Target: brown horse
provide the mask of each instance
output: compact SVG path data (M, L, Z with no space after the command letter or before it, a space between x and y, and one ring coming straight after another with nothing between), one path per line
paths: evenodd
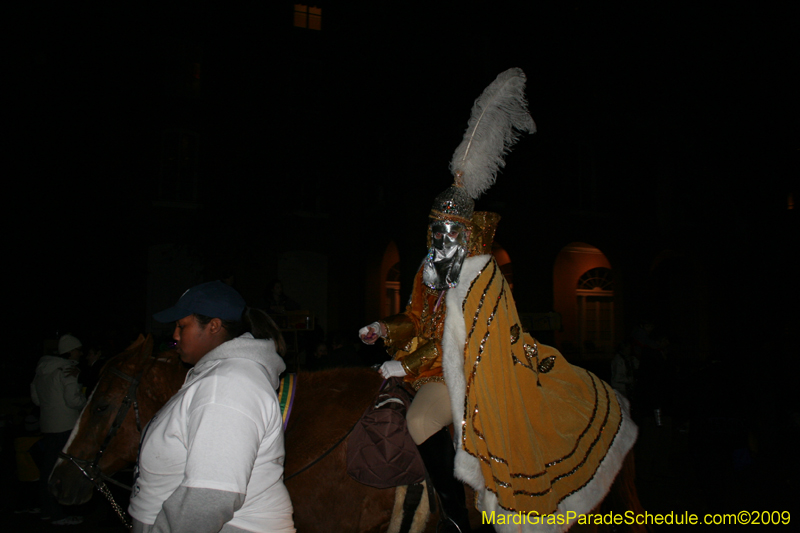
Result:
M303 533L330 532L377 533L387 531L395 499L395 489L375 489L352 480L346 472L346 437L380 387L382 379L375 371L365 368L340 368L311 373L301 372L297 381L297 393L285 435L286 454L285 471L286 485L292 498L296 528ZM72 434L63 459L56 465L50 480L51 490L62 504L79 504L89 500L93 487L86 474L96 475L95 469L108 476L135 462L140 438L135 408L122 412L126 396L133 388L138 404L139 428L145 425L158 410L182 385L187 371L174 351L152 357L152 340L140 337L130 348L107 363L94 392ZM428 520L426 532L435 530L435 520ZM120 426L111 440L106 438L116 425ZM128 502L119 502L124 509Z
M409 531L409 523L398 524L398 513L392 518L393 510L402 506L395 489L377 489L355 482L346 472L346 437L380 387L383 378L368 368L342 368L310 373L300 372L297 382L297 393L285 435L286 454L285 481L293 502L295 525L299 533L384 533L388 531ZM140 337L134 344L106 364L95 389L66 446L66 458L59 461L50 478L51 490L62 504L78 504L87 502L92 494L93 484L87 476L111 475L136 461L141 429L182 385L187 371L174 351L152 357L152 339ZM633 465L630 456L605 502L617 500L616 510L640 509L633 481ZM434 512L429 520L421 519L421 527L427 533L437 530L438 515ZM472 508L469 515L474 528L480 524L480 515ZM426 513L427 495L423 496L416 520ZM473 492L467 487L467 501L473 501ZM598 529L576 526L571 531ZM128 502L119 502L124 509Z
M137 457L140 434L138 426L146 424L153 416L183 384L187 371L176 351L166 352L156 358L152 357L152 339L141 337L122 353L108 361L101 371L100 379L71 435L65 452L77 460L79 468L73 462L62 459L57 463L49 483L51 491L62 504L68 505L85 503L91 498L94 485L80 469L110 476L135 462ZM123 414L122 409L126 395L131 389L132 379L138 381L134 393L136 405L132 405ZM118 430L112 431L115 420L120 417ZM106 436L116 433L105 445Z

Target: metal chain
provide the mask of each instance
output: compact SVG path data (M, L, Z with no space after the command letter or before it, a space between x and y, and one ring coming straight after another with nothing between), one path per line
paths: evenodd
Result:
M115 500L110 490L103 480L102 472L98 476L94 476L82 466L82 462L88 462L79 460L69 454L59 453L61 457L68 460L77 467L80 472L95 486L95 488L105 496L121 521L128 531L132 529L132 524L128 522L124 512L119 504ZM109 478L106 479L126 488L124 485L120 484Z
M116 502L110 490L104 482L100 481L100 482L95 483L96 487L107 499L119 518L127 529L130 530L132 529L132 525L127 519L123 510L120 505Z
M127 375L115 367L109 367L110 372L130 382L128 390L121 403L111 427L93 461L78 459L65 452L60 452L59 456L72 462L81 472L107 499L127 530L132 529L132 524L128 522L124 512L114 499L103 479L130 490L130 488L102 474L98 465L108 445L115 435L122 424L130 407L133 405L137 430L141 433L141 425L140 416L136 394L144 369L135 376ZM88 465L85 469L83 465Z

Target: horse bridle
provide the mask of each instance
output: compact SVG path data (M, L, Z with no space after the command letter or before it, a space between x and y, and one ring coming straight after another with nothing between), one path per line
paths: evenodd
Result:
M59 456L75 465L84 476L108 499L115 511L126 527L131 527L124 515L122 509L115 501L105 482L109 482L131 491L131 488L103 474L99 467L99 463L110 442L117 433L132 406L134 410L137 430L142 432L138 402L136 395L144 370L140 371L135 377L124 373L115 367L108 367L111 373L130 382L127 392L120 405L108 433L93 460L80 459L65 452L59 452Z

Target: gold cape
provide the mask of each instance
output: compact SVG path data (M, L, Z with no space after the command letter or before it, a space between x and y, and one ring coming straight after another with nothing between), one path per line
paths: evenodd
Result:
M458 287L447 293L448 310L443 341L444 374L450 393L458 446L455 474L482 493L483 510L547 514L559 511L589 512L606 494L627 453L635 442L637 430L610 386L586 370L570 365L556 349L538 344L533 337L523 332L512 295L496 261L489 255L467 258Z

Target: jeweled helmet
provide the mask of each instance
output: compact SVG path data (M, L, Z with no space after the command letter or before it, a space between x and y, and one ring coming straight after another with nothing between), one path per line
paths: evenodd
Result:
M423 264L422 280L425 285L433 289L440 289L451 288L457 285L464 259L467 257L469 235L466 225L450 220L435 220L430 223L431 241L431 246Z
M536 127L528 112L524 91L526 78L521 69L513 68L502 73L488 86L474 103L466 132L461 143L456 149L449 166L454 178L454 184L437 196L430 212L429 239L429 251L423 263L423 283L433 289L453 288L457 285L464 259L473 252L470 240L473 228L474 201L494 183L497 173L504 165L504 156L516 141L520 132L535 133ZM482 235L480 247L485 248L485 236L493 235L497 220L493 220L490 232L474 231Z
M453 288L457 285L463 261L467 256L469 233L469 225L474 207L474 201L460 185L453 185L438 195L434 201L430 214L429 235L428 241L429 251L423 263L422 281L427 286L433 289Z

